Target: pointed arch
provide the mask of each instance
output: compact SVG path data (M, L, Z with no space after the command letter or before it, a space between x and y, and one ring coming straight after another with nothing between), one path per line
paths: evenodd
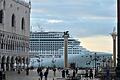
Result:
M0 23L3 23L3 10L0 10Z
M25 21L23 16L21 23L21 29L24 30L25 30Z
M13 27L15 27L15 16L16 15L12 14L12 18L11 22L12 20L11 25Z

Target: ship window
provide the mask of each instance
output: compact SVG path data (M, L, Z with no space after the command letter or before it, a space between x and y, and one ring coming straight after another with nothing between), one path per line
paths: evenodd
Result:
M0 10L0 23L3 23L3 10Z

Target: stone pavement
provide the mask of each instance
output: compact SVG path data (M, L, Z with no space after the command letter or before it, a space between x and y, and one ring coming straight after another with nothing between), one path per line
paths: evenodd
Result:
M25 71L22 71L21 74L18 74L18 73L14 71L6 72L6 80L39 80L39 77L36 70L37 69L33 70L30 71L28 76L27 77ZM53 72L54 71L50 70L48 76L48 80L53 80L53 79L54 78L54 80L58 80L56 79L57 78L61 78L61 71L58 71L57 69L56 73L56 77L55 78L53 76ZM98 79L87 79L83 78L80 80L100 80ZM83 71L79 71L80 74L82 72L83 74ZM63 80L65 79L57 79L59 80ZM73 71L70 71L70 75L72 72ZM43 72L45 71L44 69ZM43 79L44 80L44 76Z

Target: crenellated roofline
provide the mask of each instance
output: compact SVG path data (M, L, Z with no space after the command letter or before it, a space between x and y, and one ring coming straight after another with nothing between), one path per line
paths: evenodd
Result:
M31 8L31 1L27 2L22 0L12 0L15 1L17 3L18 3L26 7Z

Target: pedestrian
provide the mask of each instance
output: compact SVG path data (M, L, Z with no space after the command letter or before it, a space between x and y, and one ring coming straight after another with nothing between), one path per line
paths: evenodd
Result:
M66 76L68 76L69 72L68 68L66 71Z
M48 72L48 71L47 69L44 73L45 79L46 80L47 80Z
M41 71L39 72L40 80L42 80L43 76L43 72Z
M105 80L109 80L110 75L109 66L107 66L106 69L106 76Z
M37 70L38 75L39 73L40 72L42 71L42 68L38 67Z
M78 70L76 67L76 75L78 71Z
M75 78L76 73L74 69L73 72L73 78Z
M39 74L39 66L37 69L37 73Z
M27 68L26 71L26 75L29 75L29 68Z
M63 68L62 73L62 78L65 78L65 70Z
M56 68L53 68L54 76L55 78L56 74Z
M46 70L49 74L49 68L48 68Z
M85 77L88 78L88 69L86 69Z
M91 68L89 74L90 79L93 79L93 70Z

